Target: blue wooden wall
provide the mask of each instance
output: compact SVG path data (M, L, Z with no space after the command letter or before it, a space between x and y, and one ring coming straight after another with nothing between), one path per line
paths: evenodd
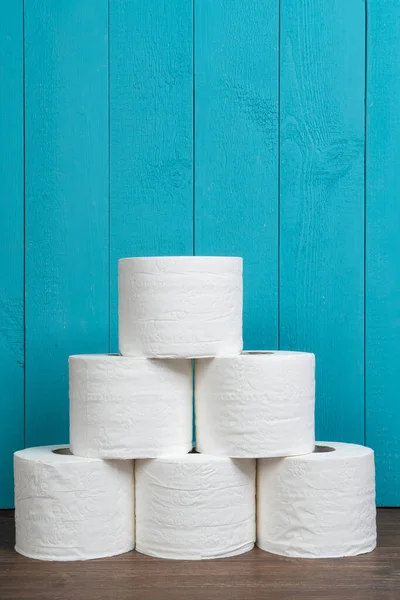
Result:
M317 356L317 437L370 444L376 450L378 505L400 505L400 242L400 3L396 0L253 0L59 0L4 0L0 5L0 374L0 507L12 507L12 452L25 446L68 441L67 356L72 353L109 351L117 348L117 261L121 256L157 254L240 254L245 260L244 338L246 349L268 347L314 351Z

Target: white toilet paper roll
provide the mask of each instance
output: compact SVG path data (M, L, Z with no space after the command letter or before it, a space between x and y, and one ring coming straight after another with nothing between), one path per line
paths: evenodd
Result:
M71 451L78 456L119 459L156 457L173 453L185 455L192 448L192 373L191 362L186 360L164 360L139 359L115 355L77 355L69 357L70 388L70 437Z
M235 457L266 457L305 454L313 451L315 442L314 434L315 362L314 355L309 353L274 351L244 352L237 357L220 357L195 361L195 370L196 444L199 451L211 454Z
M376 521L374 455L372 450L359 445L331 442L317 442L316 452L308 455L276 459L259 459L258 464L257 505L257 545L262 549L276 554L293 557L320 558L351 556L372 551L376 545Z
M255 460L234 460L198 454L189 454L185 457L175 457L151 460L136 460L136 530L137 540L136 547L138 551L151 556L175 559L208 559L233 556L249 551L254 545L255 535Z
M119 348L122 355L167 358L224 355L234 355L240 353L242 346L242 258L224 257L172 257L127 258L119 261Z
M76 457L70 454L67 445L30 448L14 453L16 545L16 551L30 558L62 561L91 559L116 555L132 550L134 546L134 494L133 461L106 461Z

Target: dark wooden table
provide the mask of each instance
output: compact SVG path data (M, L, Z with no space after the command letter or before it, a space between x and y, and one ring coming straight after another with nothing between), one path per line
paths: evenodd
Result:
M278 600L400 600L400 509L379 509L378 514L379 546L373 553L353 558L323 560L289 559L268 554L257 549L238 557L208 561L170 561L151 558L133 552L109 559L100 559L92 561L64 563L36 561L22 557L14 551L14 524L12 511L0 511L0 600L55 600L198 600L251 600L255 599Z

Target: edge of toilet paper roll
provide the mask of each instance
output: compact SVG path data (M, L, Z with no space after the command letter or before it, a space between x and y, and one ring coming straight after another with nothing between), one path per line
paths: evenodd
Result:
M175 355L170 353L166 354L161 354L161 353L139 357L131 355L125 353L123 356L126 358L137 359L141 358L148 360L166 360L164 359L173 360L184 360L207 359L218 358L220 355L208 354L203 355L195 354ZM228 357L232 358L238 356L240 354L233 354ZM229 355L223 355L227 357Z
M239 261L243 262L243 257L235 256L217 256L195 255L197 256L189 255L183 255L179 256L153 256L131 257L126 257L118 259L118 264L120 263L132 261L143 261L154 260L171 262L180 261L200 262L200 260L230 261L232 260Z
M111 358L112 361L117 360L135 359L136 360L146 360L147 357L143 356L130 356L124 355L117 353L101 353L97 354L76 354L68 356L68 360L79 360L98 361L98 360Z
M314 560L317 559L341 558L360 555L370 553L376 548L377 543L376 538L362 548L358 548L353 551L315 554L316 555L296 551L296 550L285 551L278 548L272 543L269 545L263 545L256 542L256 546L261 550L272 554L292 558L298 558Z
M203 355L175 354L170 353L144 354L137 355L129 353L122 348L123 353L117 354L116 353L112 354L101 353L97 354L82 354L70 355L68 358L69 363L77 363L82 361L93 362L93 363L97 362L111 360L108 362L146 361L169 360L173 361L184 360L189 360L201 358L213 358L218 355L212 354ZM240 355L240 350L234 354L225 354L223 355L232 357Z
M153 356L139 355L135 355L112 353L109 354L105 353L101 353L97 354L80 354L70 355L67 360L80 360L95 361L107 359L111 359L113 363L116 360L120 361L133 360L142 361L151 360L157 357ZM183 359L191 357L186 357L172 356L172 354L170 358L180 358ZM163 356L163 358L169 358L169 356Z
M76 556L72 555L58 556L54 556L48 557L44 555L33 554L25 552L19 548L15 545L14 547L15 551L24 556L31 559L44 561L55 562L74 562L79 561L94 560L103 558L107 558L120 555L125 554L134 550L135 546L130 545L130 547L116 552L108 553L97 554L85 556Z
M227 360L249 358L253 359L257 357L262 358L267 361L284 359L288 360L293 359L299 360L300 359L308 360L313 359L315 362L315 354L308 352L271 350L270 350L241 350L232 354L226 353L219 355L218 354L197 356L192 356L187 358L213 358L222 361Z
M110 359L110 362L121 361L152 361L158 358L169 359L178 359L182 360L194 358L195 357L172 355L169 356L165 355L133 355L125 353L124 354L110 353L112 354L100 353L98 354L82 354L70 355L68 358L69 361L74 362L83 361L94 362L98 362L102 360L106 360Z
M355 458L374 454L374 450L366 446L358 444L342 442L320 441L316 441L315 446L331 447L334 451L322 452L313 452L281 457L284 461L295 461L296 459L300 459L314 461L328 461L342 460L345 458ZM341 451L346 449L355 452L349 457L347 453ZM260 460L262 464L264 459L267 460L272 457L264 457L258 460Z
M59 444L57 445L42 446L27 448L14 452L14 458L30 462L30 461L47 464L47 463L52 464L59 462L67 463L70 462L74 463L82 462L80 463L99 461L104 460L96 457L84 457L72 454L56 453L54 450L71 448L69 444Z
M293 351L275 350L269 350L242 350L239 356L263 356L280 357L278 358L285 357L315 357L314 353L308 352Z
M282 449L274 453L273 452L266 454L265 450L259 454L253 451L241 453L240 454L236 451L224 453L215 448L210 449L206 451L202 449L202 445L199 443L197 447L200 453L210 456L211 455L222 458L243 459L248 460L252 458L254 459L287 458L292 458L304 456L311 454L314 452L315 445L313 443L308 449L296 450L292 449L288 450Z
M227 358L232 359L241 356L243 344L243 340L240 340L240 347L229 349L225 349L219 353L213 352L208 353L190 352L185 353L161 352L156 352L152 354L146 354L146 353L139 355L130 353L129 349L124 348L124 344L120 345L121 354L120 356L124 358L153 360L154 359L189 360L200 359ZM216 345L215 341L209 343Z
M176 456L177 458L185 456L189 453L192 448L192 440L184 446L179 447L162 449L163 448L149 450L131 451L135 453L133 456L129 450L127 453L117 451L111 452L99 452L99 454L93 455L75 454L74 456L88 459L107 460L152 460L160 459L169 456Z
M81 354L75 354L69 355L68 359L69 358L71 359L80 358L94 358L115 357L122 357L122 355L118 353L85 353Z
M187 464L200 463L228 463L239 459L242 460L242 457L238 457L218 456L218 455L203 453L198 451L196 452L191 452L181 455L167 455L154 458L149 458L139 459L142 461L150 460L153 462L163 462L169 464L176 464L180 462L183 462ZM245 458L246 462L252 460L252 458ZM139 466L140 462L135 465Z
M140 549L140 545L135 548L137 552L151 557L169 560L189 560L193 561L200 560L216 560L222 558L228 558L240 555L246 553L250 551L254 548L255 544L253 541L241 546L241 547L225 553L221 553L214 555L202 555L198 554L192 555L176 555L176 556L166 553L166 554L148 551Z
M374 450L366 446L359 444L342 442L322 441L315 441L315 447L328 447L333 449L333 451L325 452L314 452L310 454L310 460L330 460L343 459L344 457L348 458L347 451L344 456L342 451L346 449L354 451L354 457L367 456L374 453ZM290 460L296 457L288 457Z

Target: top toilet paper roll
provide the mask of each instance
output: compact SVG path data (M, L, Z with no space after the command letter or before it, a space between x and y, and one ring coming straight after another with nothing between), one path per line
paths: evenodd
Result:
M323 558L351 556L372 551L376 545L376 521L374 455L372 450L359 445L331 442L317 442L316 451L308 455L275 459L263 459L258 461L257 491L257 545L264 550L289 557Z
M281 351L266 352L245 352L235 357L220 357L195 361L196 446L201 452L232 457L267 457L303 454L313 452L315 440L314 435L315 360L313 354Z
M192 453L182 457L168 457L151 460L139 460L135 462L136 484L136 547L139 552L157 557L175 559L207 559L234 556L248 551L253 547L255 538L255 461L216 457Z
M34 559L64 561L93 559L127 552L134 548L134 490L133 461L107 461L74 457L65 445L24 449L14 454L16 551Z
M204 356L233 355L240 353L242 346L242 259L233 257L182 256L178 257L149 257L120 259L119 264L119 346L121 355L168 358L182 357L191 358Z
M192 362L185 360L161 360L128 357L117 355L96 354L69 356L70 434L71 450L75 455L108 459L147 458L157 457L172 454L186 454L192 447Z

